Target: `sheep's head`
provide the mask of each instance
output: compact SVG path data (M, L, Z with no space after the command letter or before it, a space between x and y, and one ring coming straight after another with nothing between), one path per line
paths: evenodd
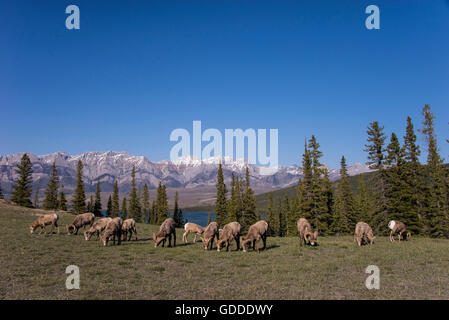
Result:
M208 246L212 238L207 239L203 237L200 237L201 240L203 245L204 250L208 250Z
M313 233L309 231L306 231L305 236L305 238L310 245L312 246L316 246L317 244L317 242L318 232L316 231Z
M34 223L30 225L30 232L32 235L35 231L37 227L37 225L38 224Z
M372 232L370 232L367 234L367 238L370 244L373 244L375 239L376 239L376 235L375 237Z
M161 232L160 230L157 234L157 236L154 232L153 235L153 239L155 243L154 247L156 248L165 238L165 233Z

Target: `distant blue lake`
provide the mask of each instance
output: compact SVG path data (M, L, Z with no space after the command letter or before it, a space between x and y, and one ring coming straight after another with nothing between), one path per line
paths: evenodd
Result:
M190 222L198 224L202 226L206 226L208 221L208 212L182 212L183 216L184 222ZM212 221L214 221L214 215L212 212Z

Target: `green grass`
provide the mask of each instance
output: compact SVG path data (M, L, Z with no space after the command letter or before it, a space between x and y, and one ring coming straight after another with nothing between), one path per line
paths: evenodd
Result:
M320 247L304 247L300 249L296 238L267 238L268 250L256 253L204 251L199 243L185 245L181 243L182 231L177 231L178 246L174 248L155 248L150 236L159 227L150 225L137 225L139 241L125 242L120 246L103 247L98 240L85 241L81 234L68 237L62 227L61 234L45 235L29 234L28 226L35 218L34 211L0 204L0 267L0 299L7 299L449 299L449 241L413 238L405 243L389 243L388 238L380 237L373 246L356 247L351 236L319 238ZM365 286L365 268L372 264L379 266L381 274L381 290L368 290ZM73 263L80 268L80 290L66 290L65 285L66 277L65 268ZM61 227L72 220L71 215L61 215Z

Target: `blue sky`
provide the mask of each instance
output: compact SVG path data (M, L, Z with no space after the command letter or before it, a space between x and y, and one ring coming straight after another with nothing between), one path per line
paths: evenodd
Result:
M0 128L0 155L26 151L41 154L63 151L73 154L89 151L117 150L145 156L154 161L168 159L173 142L168 141L171 130L178 128L192 129L192 120L202 120L203 129L216 128L224 133L224 128L279 128L279 164L300 163L304 137L315 134L324 152L323 162L337 168L343 153L349 162L365 162L366 125L377 119L389 134L393 131L403 137L406 117L411 115L416 128L420 127L422 106L429 104L436 116L436 127L441 154L447 160L449 148L445 140L449 137L449 1L273 1L210 1L92 1L7 1L0 2L0 109L2 117ZM65 29L65 7L70 4L78 5L81 12L81 30ZM365 7L374 3L380 7L380 30L366 30L365 25Z

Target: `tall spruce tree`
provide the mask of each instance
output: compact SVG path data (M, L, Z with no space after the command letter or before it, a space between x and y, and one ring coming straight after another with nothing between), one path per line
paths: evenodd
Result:
M77 181L74 195L72 201L72 209L74 213L79 214L84 213L86 210L86 198L84 188L84 183L82 177L83 164L82 163L80 159L77 164Z
M118 183L116 179L114 182L113 192L112 199L111 217L119 217L120 212L119 201L119 194Z
M101 217L102 215L101 193L100 185L100 181L98 180L96 185L95 200L93 204L93 211L92 211L96 217Z
M215 208L215 219L219 226L222 226L227 216L227 190L225 182L224 184L224 179L222 167L222 164L220 163L218 168L217 177L217 181L216 186L217 194Z
M423 127L419 130L425 138L427 145L427 165L425 173L425 177L427 181L427 189L425 195L426 209L424 221L425 225L425 232L432 237L449 237L448 196L446 177L446 171L443 165L443 160L439 154L436 136L434 128L434 121L435 117L432 112L430 106L426 104L422 110L422 114L424 118L422 123Z
M130 218L132 218L136 220L139 220L139 215L140 211L137 193L136 181L135 174L135 166L133 166L131 174L131 190L129 196L129 210Z
M112 197L113 196L109 195L107 205L107 211L106 213L109 218L112 214Z
M55 162L53 162L50 176L46 191L45 192L45 198L43 204L43 208L47 210L54 210L58 209L58 196L59 180L58 173L57 171Z
M127 200L125 196L122 200L121 217L123 220L127 219L128 215L127 202Z
M291 208L290 207L290 201L288 195L289 194L284 194L284 198L280 215L280 224L281 236L287 236L289 235L288 228L288 216L289 218Z
M64 190L64 185L62 185L60 189L59 195L58 208L58 209L63 211L67 211L67 201L65 197Z
M285 220L286 222L286 217L283 211L282 204L282 199L280 198L278 198L277 203L277 208L276 212L278 217L279 225L279 236L282 237L286 236L287 231L286 229L286 225Z
M381 233L385 234L387 232L388 216L386 188L386 174L384 169L385 155L385 150L384 146L386 138L383 131L384 127L379 125L378 121L373 121L368 127L367 133L368 135L367 143L364 150L368 153L367 162L371 169L377 169L376 173L374 174L373 185L373 194L375 201L373 211L373 218L372 222L375 233Z
M175 201L173 213L173 218L176 224L176 227L180 227L179 228L183 227L184 223L181 209L179 207L179 196L177 191L176 190L175 197Z
M269 191L268 196L268 204L266 221L267 221L269 228L267 233L271 236L277 236L279 232L279 226L278 215L277 215L275 207L274 208L273 193Z
M157 192L157 224L161 224L164 220L168 218L168 209L169 211L168 204L168 200L166 192L166 187L161 183L163 182L159 182L159 184Z
M256 210L256 199L254 193L250 185L250 178L249 169L250 168L246 167L245 174L245 182L242 181L243 186L241 200L242 198L242 212L241 223L243 230L248 230L251 225L257 221L258 217Z
M308 219L312 218L311 212L312 213L313 202L312 195L313 174L311 153L307 147L307 143L305 143L304 151L302 159L302 164L303 176L302 180L298 186L299 207L300 217Z
M17 165L16 172L18 178L15 182L13 189L11 200L13 202L20 206L29 207L33 207L30 199L32 192L32 185L33 181L32 174L32 165L30 159L26 153L21 157L21 162Z

